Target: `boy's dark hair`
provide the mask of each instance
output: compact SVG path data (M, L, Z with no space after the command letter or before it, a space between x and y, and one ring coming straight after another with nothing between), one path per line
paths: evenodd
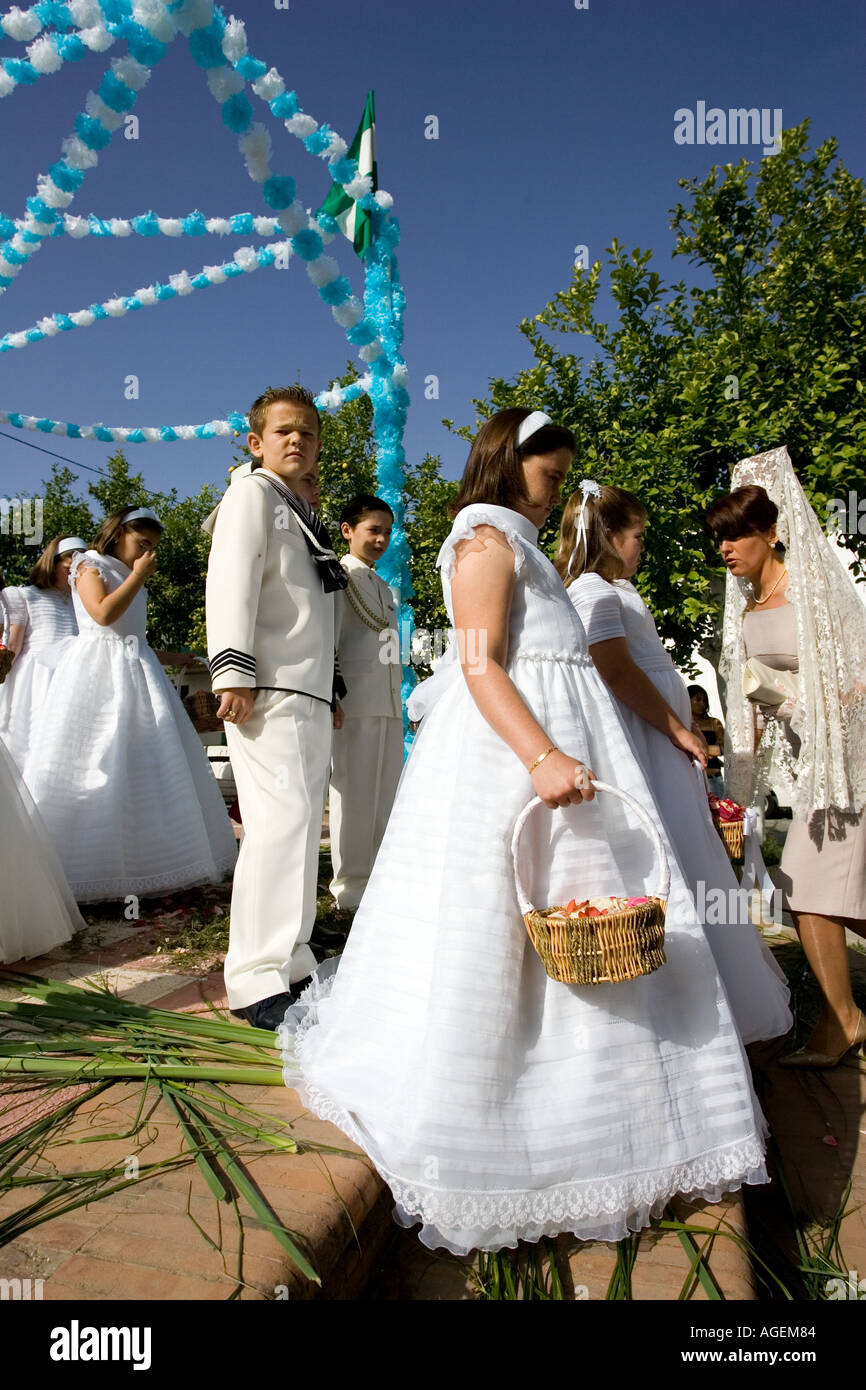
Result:
M268 387L254 402L249 412L249 431L261 438L266 422L268 410L273 403L282 402L307 406L315 412L319 430L321 434L321 422L312 392L297 384L283 387Z
M382 512L394 517L393 509L382 499L368 494L361 494L352 498L344 507L340 515L339 524L347 524L352 527L356 526L367 514L375 512Z

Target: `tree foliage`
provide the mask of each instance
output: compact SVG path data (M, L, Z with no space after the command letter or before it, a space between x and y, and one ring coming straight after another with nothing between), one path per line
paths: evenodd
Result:
M687 199L672 210L673 252L696 268L695 282L666 285L651 264L652 253L613 242L607 253L608 282L619 320L609 325L595 314L603 264L575 268L571 284L521 327L535 361L512 381L491 378L488 399L473 401L480 420L509 405L539 407L576 433L578 445L568 491L585 476L624 487L640 496L649 510L647 553L637 581L656 618L662 637L672 640L677 657L685 662L697 641L712 653L718 628L721 564L703 525L704 508L729 486L729 468L741 457L786 443L805 491L823 521L829 501L862 489L866 433L862 380L866 358L866 200L863 185L838 161L836 140L828 139L810 154L807 122L786 132L779 155L712 168L703 180L679 180ZM866 534L845 536L864 573ZM586 356L564 351L568 334L588 339ZM553 545L558 516L542 535L542 544ZM477 426L458 430L468 438Z

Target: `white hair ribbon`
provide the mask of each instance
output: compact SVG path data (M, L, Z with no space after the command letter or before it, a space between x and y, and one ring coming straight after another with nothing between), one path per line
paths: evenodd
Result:
M72 552L80 550L87 551L87 544L82 538L74 536L63 538L58 544L55 553L55 559Z
M164 529L163 524L151 509L141 507L134 510L124 517L122 524L126 525L135 520L148 520L161 529Z
M519 449L530 437L543 427L553 423L548 415L540 411L533 411L519 425L515 438L515 447Z
M585 515L585 510L588 496L600 497L601 489L598 483L590 479L582 479L579 486L582 496L582 500L578 518L575 546L569 561L567 574L571 575L573 564L581 538L584 544L584 563L586 562L587 546L587 535Z

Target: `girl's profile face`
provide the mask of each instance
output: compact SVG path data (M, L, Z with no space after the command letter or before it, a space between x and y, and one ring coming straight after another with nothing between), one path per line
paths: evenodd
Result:
M70 592L69 574L75 552L70 552L55 560L53 568L53 586L62 593Z
M565 447L548 454L527 456L522 462L526 501L517 504L516 509L537 527L541 527L561 500L561 492L573 460L573 452Z
M353 527L345 522L341 524L341 534L349 543L350 553L372 568L385 552L390 541L394 518L388 513L380 511L367 512Z
M162 533L156 529L150 528L139 531L124 528L115 542L111 552L114 557L131 569L135 561L145 554L155 551L159 543Z
M639 566L644 547L644 540L646 521L642 520L619 532L611 533L610 538L612 544L623 564L623 572L621 577L627 579L635 574Z

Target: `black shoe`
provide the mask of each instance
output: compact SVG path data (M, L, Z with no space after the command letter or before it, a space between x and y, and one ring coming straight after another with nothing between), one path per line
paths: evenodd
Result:
M345 944L351 923L347 922L345 927L333 927L318 923L314 926L310 939L310 945L326 950L340 948Z
M243 1019L256 1028L275 1031L282 1022L287 1009L296 1001L291 993L283 992L237 1010L231 1010L233 1015ZM303 981L304 985L309 981Z

